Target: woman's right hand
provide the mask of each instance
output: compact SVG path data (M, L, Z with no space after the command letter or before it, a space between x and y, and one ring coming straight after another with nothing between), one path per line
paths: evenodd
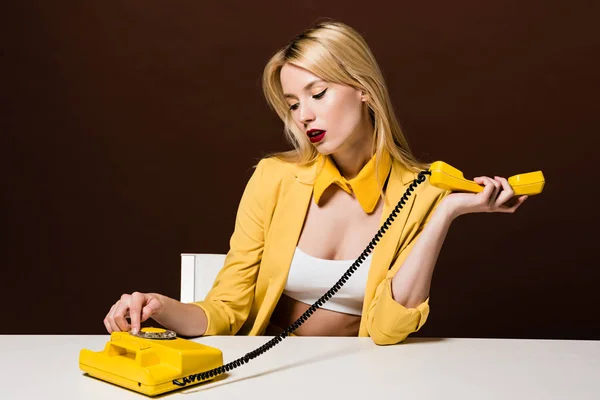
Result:
M108 332L119 331L130 331L135 335L140 329L141 322L145 322L148 318L157 316L163 310L164 306L161 295L154 293L143 293L135 292L131 294L123 294L120 300L115 303L111 308L104 320L104 324ZM128 323L126 317L130 318L131 324Z

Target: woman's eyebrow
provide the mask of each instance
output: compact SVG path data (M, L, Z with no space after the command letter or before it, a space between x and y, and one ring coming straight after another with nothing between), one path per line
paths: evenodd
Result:
M317 79L307 84L304 88L305 91L313 87L316 83L326 82L320 79ZM284 94L284 97L287 98L297 98L298 97L292 94Z

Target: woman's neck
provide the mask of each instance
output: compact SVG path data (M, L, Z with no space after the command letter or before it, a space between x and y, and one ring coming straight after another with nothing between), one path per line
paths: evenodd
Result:
M338 152L331 155L332 158L342 176L349 180L357 176L364 166L368 163L372 156L370 153L363 150L368 148L366 146L362 149L358 149L355 151Z
M369 121L367 112L363 125L358 132L354 134L344 146L330 156L343 177L349 180L357 176L363 167L369 162L372 157L373 127Z

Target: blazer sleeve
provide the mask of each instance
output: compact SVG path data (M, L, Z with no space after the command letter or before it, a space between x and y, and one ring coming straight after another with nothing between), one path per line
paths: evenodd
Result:
M385 345L396 344L402 341L410 334L419 330L425 323L429 314L429 297L415 308L407 308L395 301L392 295L391 284L392 279L410 253L419 238L424 227L443 198L452 192L429 186L421 204L423 212L418 212L420 218L412 224L414 232L409 235L405 245L401 248L395 261L387 273L385 278L378 286L374 297L368 308L367 321L367 329L374 342L379 345Z
M205 335L235 335L247 319L252 305L259 266L261 262L264 244L264 197L266 191L262 187L265 160L261 159L247 184L241 199L237 212L234 231L230 239L230 248L225 258L224 266L219 272L211 289L204 300L192 303L202 308L205 312L208 319L208 324Z

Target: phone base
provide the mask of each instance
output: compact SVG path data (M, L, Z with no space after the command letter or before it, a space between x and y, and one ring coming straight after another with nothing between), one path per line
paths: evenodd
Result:
M161 339L150 339L133 335L127 332L113 332L103 351L93 351L86 349L80 350L79 363L80 369L93 377L150 396L154 396L182 388L172 382L222 366L223 362L222 352L218 349L188 340L179 338ZM153 328L143 328L146 334L160 335L164 330ZM188 382L185 387L212 380L213 378L200 381Z
M171 391L179 389L170 382L156 385L148 385L140 383L106 371L83 364L80 364L80 369L87 373L91 377L134 391L149 396L156 396ZM191 386L191 384L185 387ZM200 382L196 382L195 384Z

